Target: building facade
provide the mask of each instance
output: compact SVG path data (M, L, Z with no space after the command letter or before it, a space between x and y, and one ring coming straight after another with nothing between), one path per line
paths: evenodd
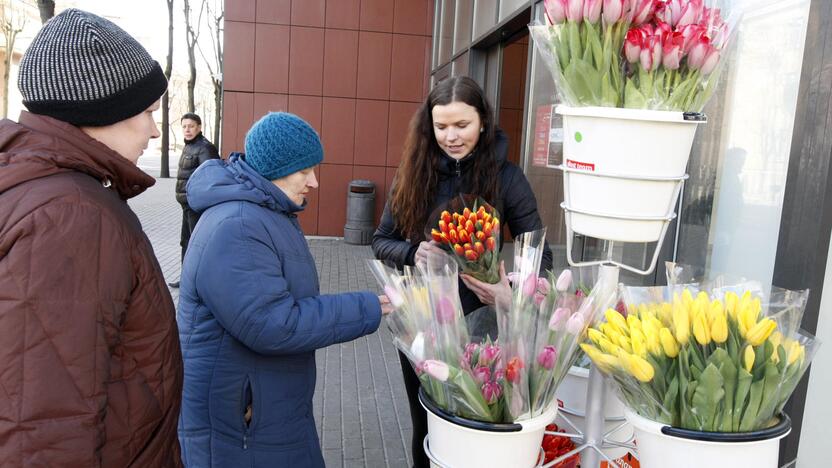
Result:
M376 0L282 1L226 0L228 20L223 153L239 148L246 128L268 109L284 108L305 116L321 131L327 156L321 171L322 187L304 220L307 233L341 236L347 183L352 177L375 180L387 190L397 163L405 124L430 85L453 75L470 75L482 85L497 113L498 124L511 137L510 159L523 169L533 188L558 266L565 266L566 232L560 204L563 200L562 173L555 168L562 161L560 119L551 111L558 94L550 74L531 44L527 25L543 19L543 0L444 0L426 1ZM832 53L832 2L821 0L723 0L725 8L742 4L748 6L720 86L705 110L709 122L698 131L677 213L659 252L659 269L649 277L621 273L626 284L664 284L664 261L687 264L699 274L723 274L750 278L788 289L812 289L802 328L827 341L787 407L795 426L781 446L781 465L825 466L824 427L832 412L826 396L832 389L832 287L823 289L831 275L830 246L832 215ZM615 248L616 257L629 263L648 263L656 244L629 244ZM608 248L604 242L576 237L572 256L591 260ZM410 93L399 93L407 66ZM377 137L383 139L385 151L379 154ZM377 216L384 198L378 197ZM396 65L406 54L411 59ZM386 72L389 80L375 75Z
M379 219L389 186L399 162L402 144L410 118L427 93L429 82L433 1L423 0L226 0L223 120L221 153L226 156L233 151L242 151L245 134L251 124L270 111L287 111L297 114L309 122L321 135L325 157L318 173L320 188L314 192L299 220L308 235L343 236L348 185L352 179L370 179L376 186L375 221Z

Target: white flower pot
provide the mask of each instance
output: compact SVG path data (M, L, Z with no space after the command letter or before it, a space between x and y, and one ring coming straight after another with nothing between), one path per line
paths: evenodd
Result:
M674 209L686 168L697 125L705 122L701 114L687 114L677 112L595 107L571 107L560 105L554 110L563 116L564 139L563 146L564 194L564 207L569 212L571 227L574 232L602 239L629 242L652 242L658 240L666 223L675 216ZM689 120L693 116L701 120Z
M557 389L557 399L562 403L562 407L556 419L556 423L560 429L571 432L571 427L563 420L564 416L581 431L585 430L586 401L589 377L589 369L572 366ZM615 430L624 423L624 405L617 397L611 385L605 380L606 388L604 406L605 426L604 433L616 430L608 439L622 443L630 443L633 436L633 427L629 424ZM602 449L606 455L613 459L625 456L628 452L627 448L612 447Z
M553 403L551 407L535 418L516 423L496 424L470 420L446 413L440 409L420 390L420 402L427 412L428 428L428 437L425 447L434 468L530 468L538 465L545 427L554 421L558 410L557 405Z
M717 433L677 429L642 417L625 408L625 415L634 427L639 461L642 468L661 468L669 466L676 468L734 468L738 467L777 468L778 464L780 440L790 432L791 422L784 413L779 423L773 427L758 431L742 433Z

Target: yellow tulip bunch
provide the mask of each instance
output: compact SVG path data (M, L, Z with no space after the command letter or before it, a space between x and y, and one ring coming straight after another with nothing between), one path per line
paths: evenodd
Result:
M721 299L702 291L695 295L687 288L680 293L674 294L670 302L629 304L625 315L611 308L604 313L604 321L588 330L588 340L580 346L597 367L619 385L628 404L643 416L676 426L698 430L736 432L765 427L780 410L808 365L807 346L814 347L815 339L799 334L787 339L772 318L763 316L762 300L748 291L740 295L728 291Z

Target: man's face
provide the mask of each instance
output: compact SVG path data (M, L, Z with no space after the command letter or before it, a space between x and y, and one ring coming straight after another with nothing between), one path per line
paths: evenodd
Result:
M190 119L182 119L181 122L184 138L187 140L191 140L197 136L201 131L201 125L195 121Z
M80 127L84 132L135 164L148 145L150 139L158 138L160 134L152 113L160 108L160 101L158 100L144 111L134 116L111 125L100 127Z

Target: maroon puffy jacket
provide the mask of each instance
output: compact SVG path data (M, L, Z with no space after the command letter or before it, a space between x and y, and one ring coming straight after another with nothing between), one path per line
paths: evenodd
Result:
M23 112L19 124L4 119L0 124L0 467L35 466L179 467L181 463L176 431L182 383L182 365L173 304L151 245L126 201L154 184L154 179L76 127L51 118Z

